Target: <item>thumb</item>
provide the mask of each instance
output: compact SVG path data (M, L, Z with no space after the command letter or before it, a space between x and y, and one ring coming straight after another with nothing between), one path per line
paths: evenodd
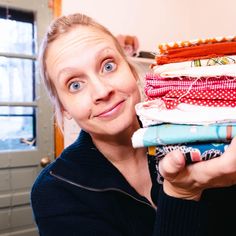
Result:
M176 178L176 177L185 166L185 158L183 154L178 149L167 154L159 163L159 171L163 178L168 180L170 181Z

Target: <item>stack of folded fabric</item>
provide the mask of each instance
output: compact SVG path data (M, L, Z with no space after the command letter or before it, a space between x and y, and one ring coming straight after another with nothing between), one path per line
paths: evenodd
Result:
M190 155L188 162L204 160L220 156L224 151L233 137L236 136L236 36L230 36L228 37L167 43L159 45L159 51L155 59L155 63L152 67L152 73L148 73L145 77L145 92L147 100L136 105L136 111L143 126L133 134L132 141L134 147L155 147L157 156L161 158L169 152L173 150L179 149L185 154L191 151L199 151L201 155L201 160L193 160Z

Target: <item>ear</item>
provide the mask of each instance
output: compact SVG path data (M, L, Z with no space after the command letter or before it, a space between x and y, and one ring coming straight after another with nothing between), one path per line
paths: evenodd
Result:
M69 120L73 119L72 118L72 117L68 111L64 110L62 112L64 117L65 117Z

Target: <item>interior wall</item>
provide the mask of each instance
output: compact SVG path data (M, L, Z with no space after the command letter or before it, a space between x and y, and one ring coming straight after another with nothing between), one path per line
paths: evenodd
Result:
M62 0L62 13L65 14L79 12L87 14L95 19L110 29L115 35L120 34L126 34L138 36L140 44L140 50L155 51L159 43L164 42L219 36L236 35L236 1L234 0L184 0L125 0L114 1L108 0Z

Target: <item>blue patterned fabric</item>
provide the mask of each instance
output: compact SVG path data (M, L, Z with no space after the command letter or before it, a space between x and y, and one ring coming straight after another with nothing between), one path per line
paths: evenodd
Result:
M133 146L138 147L142 146L145 147L151 146L164 145L184 143L209 142L229 142L233 136L236 136L236 124L234 123L232 124L223 124L201 125L192 125L170 124L164 124L152 126L145 128L140 129L135 132L132 138ZM138 141L138 144L135 142Z

